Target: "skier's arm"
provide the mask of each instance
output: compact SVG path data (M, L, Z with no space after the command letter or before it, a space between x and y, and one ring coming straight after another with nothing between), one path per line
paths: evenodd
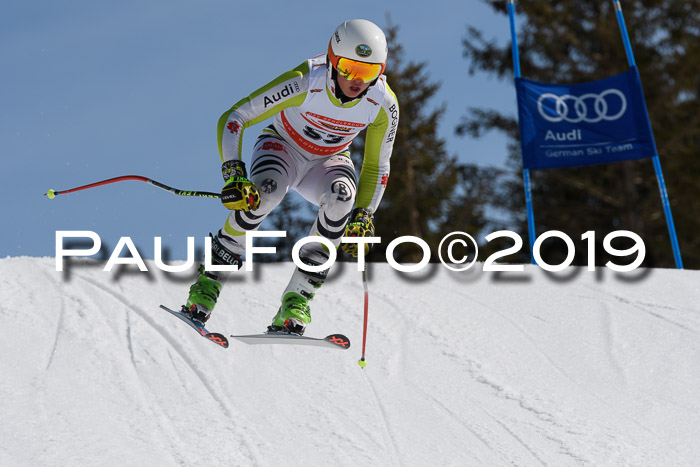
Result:
M220 117L217 130L219 154L223 162L241 159L241 146L244 129L262 121L278 113L288 107L302 105L308 90L309 62L305 61L297 67L283 74L238 102Z
M367 209L373 213L377 210L388 181L390 169L390 160L399 120L399 106L395 95L387 83L386 86L387 92L376 120L367 127L365 142L364 158L358 186L358 192L356 200L356 207Z

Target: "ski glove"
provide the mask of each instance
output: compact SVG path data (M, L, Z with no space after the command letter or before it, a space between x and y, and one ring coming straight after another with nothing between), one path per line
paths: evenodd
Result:
M355 208L352 213L351 220L346 227L344 237L373 237L375 230L373 223L373 215L370 210L362 208ZM358 257L358 248L359 244L355 243L343 243L340 248L346 253L354 257ZM367 255L372 244L364 244L364 253Z
M246 211L255 210L259 207L260 201L260 193L256 186L247 178L247 174L244 163L239 160L226 161L222 165L222 174L225 181L225 184L221 192L221 201L225 207L231 210L237 210Z

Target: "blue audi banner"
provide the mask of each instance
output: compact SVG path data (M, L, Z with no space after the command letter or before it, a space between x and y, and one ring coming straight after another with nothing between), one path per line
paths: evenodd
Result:
M657 154L647 113L640 80L636 67L631 67L627 72L608 78L587 83L567 85L542 83L520 78L516 80L521 145L524 169L536 169L581 166L652 157Z

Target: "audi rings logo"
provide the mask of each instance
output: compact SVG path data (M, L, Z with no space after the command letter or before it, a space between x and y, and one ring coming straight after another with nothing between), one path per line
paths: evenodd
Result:
M540 96L537 103L539 113L544 119L550 122L558 122L565 121L571 123L585 122L590 123L596 123L603 120L612 121L619 119L625 113L627 106L625 95L617 89L610 88L598 94L589 93L579 96L574 96L569 94L558 96L552 93L545 93Z

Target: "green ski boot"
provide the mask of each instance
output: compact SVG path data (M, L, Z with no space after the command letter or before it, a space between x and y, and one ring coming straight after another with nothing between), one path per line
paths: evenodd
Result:
M273 320L272 325L268 327L268 332L287 332L302 335L306 327L311 321L310 308L308 304L309 300L294 292L289 292L284 295L282 304Z
M185 307L186 311L194 320L204 324L208 319L215 306L222 287L218 276L210 272L205 271L203 263L199 268L199 275L196 281L189 289L189 296Z
M231 272L225 271L216 272L206 271L204 263L199 268L199 275L196 281L190 288L187 303L183 307L183 311L196 321L203 324L208 320L215 306L223 285ZM240 256L234 253L221 243L220 238L226 238L229 245L237 243L235 239L227 237L221 230L216 237L210 234L212 239L211 246L212 265L217 265L232 266L239 269L242 262Z
M309 302L313 299L315 292L323 285L328 273L328 269L318 272L308 272L297 268L283 294L282 303L270 326L268 326L268 332L284 332L302 335L306 327L311 321ZM301 261L305 264L316 267L320 262L301 256Z

